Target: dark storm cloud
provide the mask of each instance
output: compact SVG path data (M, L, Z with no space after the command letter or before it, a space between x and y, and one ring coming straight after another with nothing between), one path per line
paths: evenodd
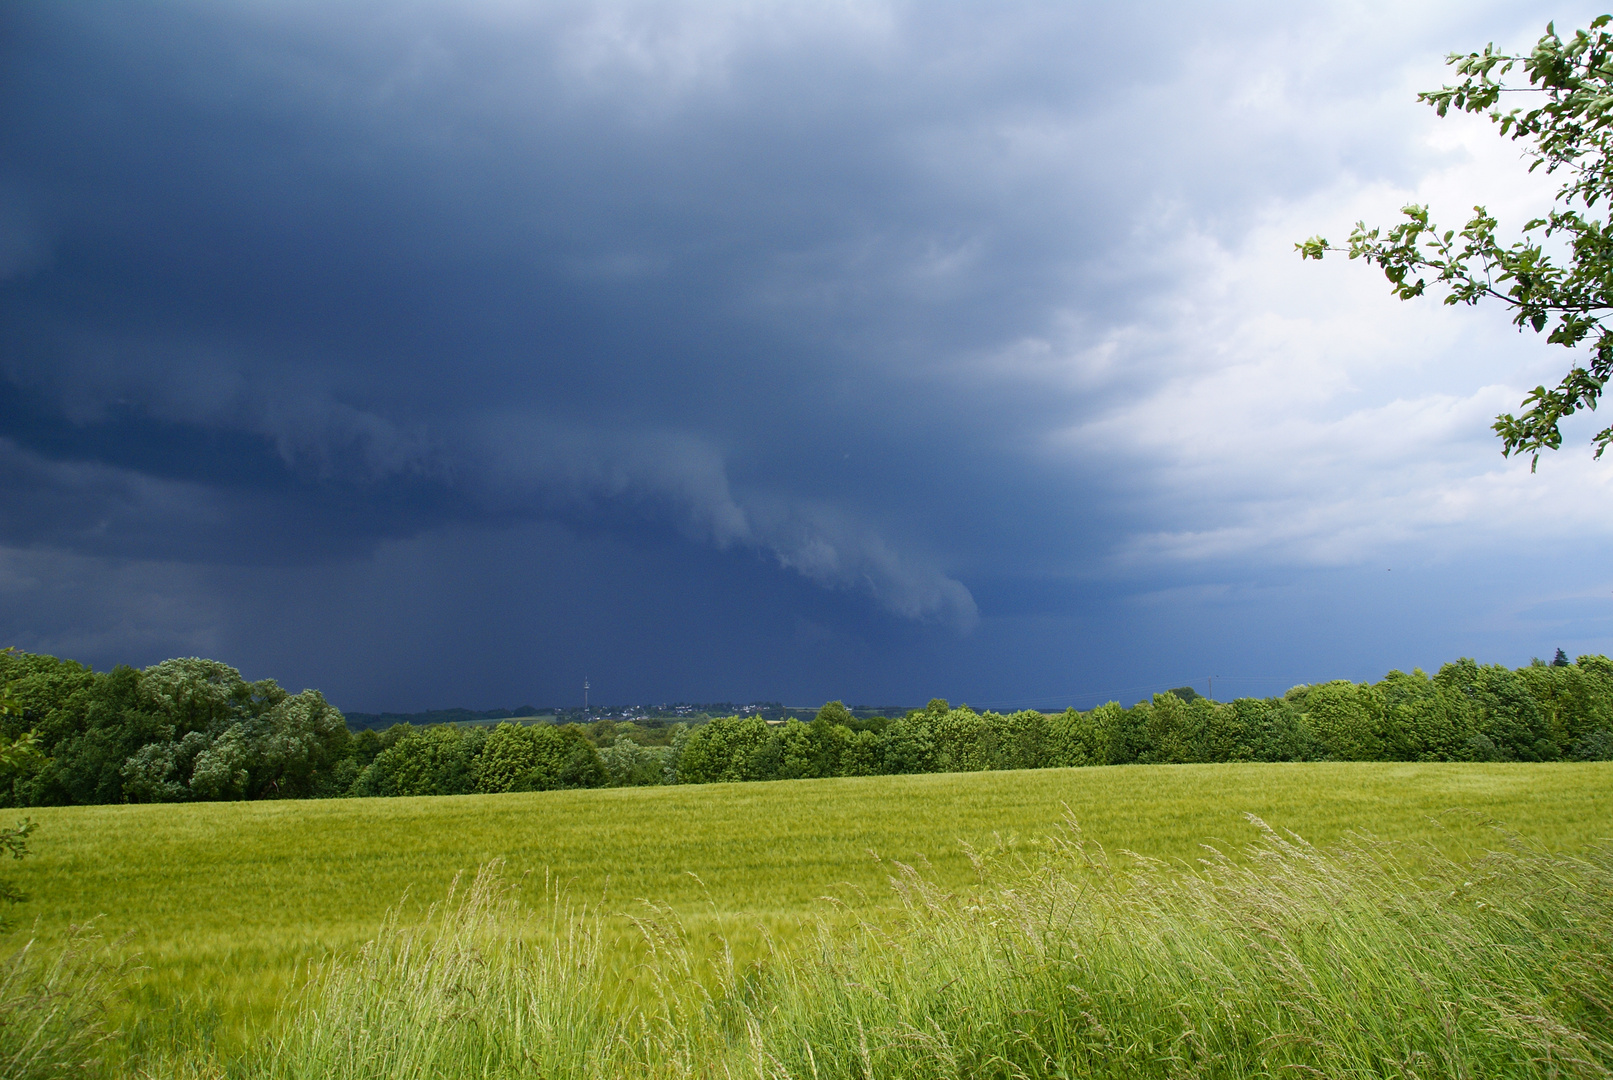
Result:
M1144 487L1108 451L1058 443L1059 433L1105 422L1196 364L1171 340L1104 360L1129 335L1169 322L1202 264L1182 256L1183 235L1234 244L1277 201L1350 175L1415 176L1431 156L1413 134L1360 107L1362 51L1381 48L1376 74L1453 44L1436 19L1390 31L1368 18L1258 4L1231 9L1043 4L976 5L286 4L10 5L0 43L0 477L8 508L0 527L28 606L54 605L45 566L100 581L122 609L170 612L145 630L48 631L19 607L0 629L32 641L95 641L93 660L196 641L340 683L343 667L323 660L361 626L375 653L353 691L393 707L406 653L461 633L466 653L507 647L472 625L491 601L584 619L580 579L764 634L624 637L620 621L556 636L525 630L509 648L552 656L526 679L486 682L486 692L540 695L604 650L638 656L637 693L739 694L712 684L819 688L813 668L853 669L870 694L914 694L939 672L1000 670L1032 624L1066 646L1091 609L1117 610L1138 576L1112 560L1127 537L1180 529L1185 500ZM319 616L321 632L290 636L271 611L288 595ZM1019 630L958 640L982 618L1021 619ZM464 671L410 689L453 698Z
M468 494L450 508L428 496L420 516L569 512L596 502L667 503L666 514L706 540L759 543L811 579L864 582L900 612L969 618L967 593L886 542L871 516L926 525L957 487L947 460L977 456L995 419L901 382L903 370L985 349L1036 318L1082 243L1108 244L1125 221L1100 211L1048 222L1045 190L1005 215L1002 196L1048 178L972 160L1011 114L1030 127L1062 123L1072 95L1113 80L1091 60L1042 85L979 51L977 20L914 20L905 12L788 13L775 31L732 16L561 8L536 19L505 11L322 14L178 7L125 13L28 11L19 17L8 141L30 167L9 186L30 192L51 238L48 267L12 274L8 370L24 411L52 411L76 427L78 454L127 468L231 488L282 483L261 452L270 445L290 474L361 486L399 476ZM203 445L223 432L248 446L173 463L160 447L188 425ZM1019 61L1049 20L1039 13L996 34ZM15 434L46 455L65 451L20 425ZM1108 37L1103 18L1061 27ZM729 492L737 480L756 504L748 513ZM423 523L388 513L375 528Z

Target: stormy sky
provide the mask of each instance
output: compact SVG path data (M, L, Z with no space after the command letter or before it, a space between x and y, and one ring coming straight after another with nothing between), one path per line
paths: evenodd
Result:
M1292 243L1425 201L1451 223L1480 201L1513 227L1549 202L1551 187L1480 119L1437 119L1414 95L1446 80L1445 52L1532 43L1546 25L1583 26L1594 10L1513 2L1286 4L326 2L65 4L24 1L0 10L0 642L107 666L205 654L356 710L578 704L586 673L595 703L700 700L1084 706L1191 682L1224 698L1474 656L1488 663L1613 650L1613 464L1592 461L1585 421L1535 473L1500 456L1490 419L1566 367L1567 353L1511 329L1502 311L1398 303L1373 271L1341 259L1301 264Z

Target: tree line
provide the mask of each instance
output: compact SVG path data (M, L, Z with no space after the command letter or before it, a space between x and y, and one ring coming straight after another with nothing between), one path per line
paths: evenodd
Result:
M1112 702L1087 711L981 713L939 699L899 717L856 717L839 702L830 702L809 722L769 723L757 716L732 716L653 733L622 724L399 725L354 733L317 690L291 694L271 680L248 682L227 664L198 658L172 659L142 670L122 666L100 673L73 661L26 653L0 653L0 676L10 705L0 722L0 806L284 798L428 795L1145 763L1356 761L1516 761L1613 760L1613 661L1594 655L1513 669L1462 659L1434 674L1393 672L1374 684L1337 681L1293 688L1282 696L1226 702L1167 691L1127 708Z

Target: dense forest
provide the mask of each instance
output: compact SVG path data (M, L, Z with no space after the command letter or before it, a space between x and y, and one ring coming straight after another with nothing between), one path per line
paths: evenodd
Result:
M1279 697L1217 703L1185 691L1160 694L1126 709L1113 702L1087 711L980 713L939 700L900 717L856 717L838 701L825 705L813 720L770 723L754 714L653 728L630 723L394 726L354 733L317 690L292 695L271 680L248 682L223 662L177 658L141 670L120 666L104 673L49 656L5 651L0 659L8 706L0 727L0 806L203 800L465 794L569 788L1145 763L1347 760L1446 761L1613 760L1613 661L1595 655L1511 669L1459 659L1435 674L1393 672L1375 684L1336 682L1296 687Z

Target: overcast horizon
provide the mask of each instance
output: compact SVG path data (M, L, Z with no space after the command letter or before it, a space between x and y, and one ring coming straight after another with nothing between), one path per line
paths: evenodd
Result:
M0 643L107 666L202 654L361 712L580 705L585 674L594 704L701 701L1083 707L1188 684L1226 698L1473 657L1485 663L1613 651L1613 462L1591 459L1592 418L1577 417L1538 468L1503 458L1489 423L1567 367L1565 351L1511 328L1502 310L1395 301L1379 273L1340 257L1302 264L1292 245L1315 233L1342 242L1357 219L1389 225L1408 201L1455 225L1479 202L1515 230L1552 192L1483 119L1436 117L1415 95L1449 80L1444 55L1585 25L1597 9L1524 3L1150 5L829 3L422 3L12 3L0 15Z

